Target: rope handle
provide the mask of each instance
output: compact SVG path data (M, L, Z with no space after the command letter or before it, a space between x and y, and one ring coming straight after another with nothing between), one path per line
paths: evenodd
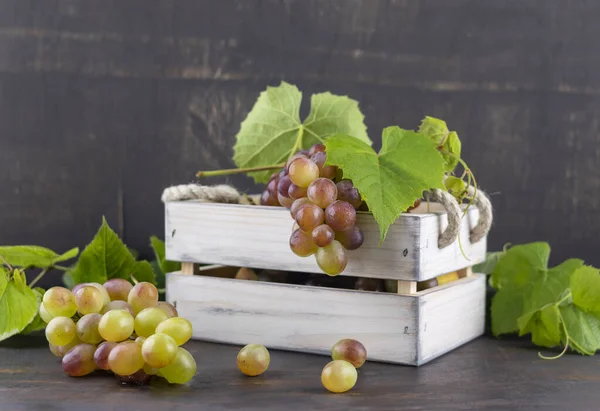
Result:
M441 204L447 212L448 224L447 228L441 233L438 239L438 247L441 249L446 247L453 243L458 237L460 230L461 218L463 211L454 196L447 192L439 189L432 189L427 193L430 199ZM470 232L469 238L471 243L476 243L486 236L491 228L493 217L492 205L486 194L482 190L477 190L476 196L472 205L476 207L479 211L479 219L477 224ZM468 186L468 195L473 196L476 189L472 186Z
M161 199L163 203L178 201L195 200L203 202L228 203L238 204L247 201L247 197L239 193L234 187L227 185L206 186L197 184L187 184L168 187L163 192ZM439 189L432 189L427 194L430 199L443 205L447 213L448 221L448 227L439 235L438 244L439 249L449 246L457 239L460 229L462 211L454 196L447 192ZM476 197L473 204L479 211L479 219L477 224L470 232L470 243L475 243L482 239L490 230L493 219L492 205L486 194L482 190L477 190ZM474 186L468 186L468 194L472 197L475 192Z

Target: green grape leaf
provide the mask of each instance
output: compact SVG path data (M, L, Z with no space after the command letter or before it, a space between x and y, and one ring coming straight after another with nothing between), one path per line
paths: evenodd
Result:
M138 264L128 249L115 232L108 225L104 217L101 226L91 243L87 245L81 254L76 266L70 273L75 284L86 282L96 282L101 284L112 278L121 278L130 280L131 275L139 275L142 279L137 281L150 281L147 279L154 277L151 268L149 272L147 266Z
M62 278L62 279L64 286L70 290L72 289L75 284L72 274L72 269L63 273Z
M4 340L20 332L28 326L36 317L39 302L38 297L34 291L26 285L26 280L24 272L19 270L13 270L12 279L10 273L2 267L0 267L0 341Z
M486 253L486 259L484 262L477 264L472 267L473 272L488 275L492 274L499 260L504 256L504 251L498 252L490 252Z
M179 271L181 268L181 263L172 261L166 260L165 243L156 236L152 236L150 239L151 241L151 245L155 255L155 257L164 276L164 274L171 272Z
M347 134L371 144L366 132L363 115L360 111L357 102L345 96L337 96L328 92L312 95L311 100L311 110L303 124L300 119L300 109L302 94L296 86L283 82L278 87L269 87L261 93L253 108L242 123L240 130L236 136L233 159L237 166L241 168L275 165L284 162L294 153L302 148L306 149L317 143L323 143L328 136L335 134ZM266 183L273 171L262 171L249 173L258 183Z
M518 292L512 292L510 290L503 292L498 291L493 297L491 304L491 323L493 335L498 336L504 334L514 333L520 331L516 320L522 316L524 311L523 308L524 303L522 294Z
M494 335L498 335L515 332L520 329L518 319L524 315L539 310L546 305L558 301L570 284L570 278L574 271L583 265L583 261L576 259L570 259L555 267L548 269L547 265L551 249L547 243L531 243L510 248L498 262L492 274L492 284L498 291L492 301L492 331Z
M24 328L21 332L21 334L28 334L32 332L41 330L45 328L46 324L40 316L38 311L44 294L45 290L39 287L36 287L32 289L36 296L37 300L36 306L37 306L36 310L36 314L32 322Z
M155 275L156 281L156 287L160 289L165 288L166 286L166 276L164 272L162 270L157 259L150 262L150 263Z
M427 190L434 188L443 188L444 160L431 141L418 133L396 127L389 127L383 130L382 148L378 154L365 142L347 135L335 135L326 139L327 163L336 165L341 168L345 177L351 179L372 213L380 228L380 243L385 239L389 226Z
M133 267L133 271L131 274L136 280L140 282L145 281L156 285L156 276L154 275L154 271L152 267L148 261L136 261ZM126 278L126 280L131 280L131 278Z
M0 254L12 267L22 267L49 268L56 264L76 257L79 252L78 248L71 249L60 255L49 249L44 247L23 245L25 246L0 246Z
M519 335L521 336L532 333L532 340L535 345L551 348L561 344L561 315L557 304L547 304L542 308L519 317L518 321Z
M583 266L575 271L572 276L570 281L570 285L573 303L582 310L593 314L600 317L600 277L599 270L593 267L587 266Z
M585 355L593 355L600 347L600 319L597 317L580 309L575 304L570 304L559 307L560 313L569 337L569 345L578 352Z
M439 147L450 154L442 153L445 161L445 170L448 172L452 172L458 164L461 153L461 142L456 132L450 132L446 124L443 120L427 116L422 121L418 131L419 133L423 134L429 138Z
M133 258L137 260L139 257L139 252L136 250L130 247L127 247L130 253L133 257Z

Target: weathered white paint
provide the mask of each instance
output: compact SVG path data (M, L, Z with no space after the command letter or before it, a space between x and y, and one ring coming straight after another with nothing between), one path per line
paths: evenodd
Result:
M409 296L405 295L259 282L172 273L167 275L167 300L175 304L180 315L189 319L193 325L193 338L242 345L253 343L263 344L270 348L330 355L332 344L343 338L355 338L366 346L369 360L412 365L421 365L482 334L485 314L485 276L475 274L457 281Z
M205 203L191 201L166 203L166 258L174 261L191 262L317 273L321 273L313 257L301 258L292 253L289 247L289 239L294 221L286 208L274 207ZM442 250L437 247L438 236L447 225L446 213L437 210L436 205L432 203L432 213L425 213L427 204L422 204L415 213L403 214L389 229L386 240L379 245L379 228L370 213L358 213L357 223L365 234L365 242L359 250L349 252L349 261L343 275L404 280L420 281L475 264L485 259L486 238L472 245L469 241L469 229L476 225L479 210L472 206L462 221L460 240L467 259L462 254L457 241Z

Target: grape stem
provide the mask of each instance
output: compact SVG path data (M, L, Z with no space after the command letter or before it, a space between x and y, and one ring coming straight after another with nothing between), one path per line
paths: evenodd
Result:
M569 346L570 338L563 319L561 313L559 312L561 323L563 327L563 331L565 335L566 340L565 341L565 346L561 353L555 356L550 357L546 356L545 356L539 352L538 351L538 355L541 359L550 360L555 360L560 358L566 353ZM556 306L560 305L563 302L568 299L571 295L571 293L569 293L562 299L558 302L557 301Z
M286 163L280 164L242 168L227 169L207 171L200 171L196 173L196 178L218 176L261 171L265 171L275 169L280 169L284 167ZM303 139L304 127L300 125L298 132L296 140L288 158L290 158L302 147Z
M50 268L46 267L48 268L45 268L30 282L29 287L31 288L48 272Z
M304 126L300 125L297 138L292 149L288 158L288 159L295 155L296 151L297 151L302 148L302 141L304 130Z
M0 258L12 273L13 269L13 268L1 254L0 257Z
M241 168L227 169L207 171L200 171L196 173L196 178L218 176L235 174L252 172L259 171L263 171L282 168L285 166L285 162L281 164L255 167Z

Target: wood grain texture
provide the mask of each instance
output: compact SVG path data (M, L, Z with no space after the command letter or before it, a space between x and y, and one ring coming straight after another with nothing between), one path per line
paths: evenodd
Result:
M300 258L290 250L289 240L294 222L287 209L280 207L271 207L205 203L194 201L166 203L165 208L166 257L170 260L252 267L257 268L322 273L314 257ZM447 224L446 213L429 214L405 213L390 227L385 241L379 245L379 228L370 213L357 213L357 222L364 234L365 240L360 249L348 253L348 264L342 275L362 277L398 279L413 281L421 281L483 261L486 250L486 238L472 245L468 239L469 227L475 227L478 211L474 208L470 208L466 217L462 221L461 230L462 245L465 255L461 251L457 241L442 249L438 249L438 237ZM425 205L418 210L425 211Z
M368 362L361 368L356 386L348 394L334 395L326 392L320 382L320 373L327 361L326 357L270 350L271 365L265 375L254 378L244 377L236 368L235 357L241 347L193 341L185 345L195 358L198 366L197 374L188 386L172 386L156 380L146 387L131 387L119 385L112 376L100 373L88 377L72 378L62 373L59 360L50 353L43 335L14 338L0 345L0 389L3 410L24 411L49 409L71 411L88 410L97 411L126 409L139 411L190 410L216 411L231 410L261 411L360 410L463 411L467 410L490 411L508 410L531 411L597 411L597 389L600 371L596 360L577 355L566 355L559 361L545 361L537 358L537 349L525 340L480 338L422 367L412 367ZM257 337L250 342L260 342Z
M329 355L334 344L342 338L355 338L367 346L370 360L413 365L421 365L483 334L485 314L485 275L476 275L436 288L408 295L334 289L218 278L171 273L167 277L167 301L176 305L179 314L192 322L194 331L193 337L202 340L239 344L258 339L269 348L315 353Z
M0 0L0 176L3 194L0 203L0 244L37 243L63 251L75 245L84 246L92 237L104 214L129 245L148 253L148 236L163 232L163 208L158 199L164 186L189 182L198 169L230 168L234 135L259 92L282 79L297 84L307 95L327 89L359 100L375 147L380 146L380 129L393 124L415 128L424 114L445 118L463 139L464 157L493 201L496 220L490 239L490 249L500 249L504 244L548 239L553 247L552 263L579 256L591 264L600 265L594 238L600 227L596 211L600 205L600 179L596 170L600 157L600 42L600 6L594 1L533 0L445 1L339 0L240 1L180 0L123 0L115 2L72 0ZM250 179L240 176L205 180L211 183L229 182L248 192L257 192Z

